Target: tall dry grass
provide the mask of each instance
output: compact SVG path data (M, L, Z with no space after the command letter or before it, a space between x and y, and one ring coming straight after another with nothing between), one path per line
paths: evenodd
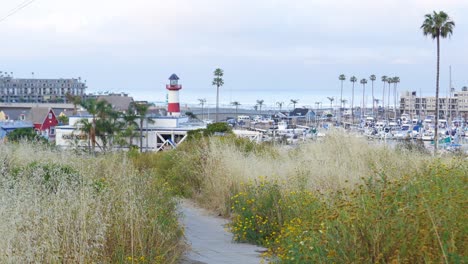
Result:
M201 203L210 208L225 212L229 199L233 192L241 190L241 183L258 180L259 176L282 182L283 186L288 189L297 188L325 192L354 186L363 179L373 175L377 176L385 171L385 177L396 178L419 171L425 166L425 161L429 160L430 156L415 152L406 151L402 149L398 150L390 147L369 142L365 139L334 132L323 141L306 143L295 148L286 146L280 147L260 147L258 152L255 147L249 147L247 152L245 145L250 143L239 143L239 139L232 139L212 138L203 143L197 142L199 149L189 146L179 154L182 161L187 155L199 157L199 161L193 170L185 168L190 177L200 179L202 187L197 199Z
M24 144L2 145L0 149L0 218L0 263L132 263L136 261L151 263L175 263L183 251L181 244L182 230L177 224L176 205L166 184L153 175L147 174L138 174L124 154L110 154L94 156L55 150L23 143Z
M286 146L257 145L246 140L230 137L199 138L185 143L175 151L142 155L132 161L141 171L150 171L163 177L174 189L175 193L194 198L201 205L212 209L231 217L230 229L234 234L234 240L259 244L269 248L266 257L276 263L466 263L466 209L466 182L468 171L466 160L460 157L448 157L436 158L421 152L417 147L411 146L390 147L369 142L365 139L336 133L328 136L322 141L307 143L293 148Z

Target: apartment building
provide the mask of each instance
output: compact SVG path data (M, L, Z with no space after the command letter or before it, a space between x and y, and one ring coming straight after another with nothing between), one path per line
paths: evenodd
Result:
M453 118L460 117L468 119L468 91L465 86L461 91L452 90L449 96L439 95L439 116L443 118ZM427 115L435 115L436 101L435 96L422 97L417 95L416 92L403 92L400 98L400 114L407 113L411 115L423 117Z
M24 79L14 78L10 75L0 74L0 102L9 103L18 103L22 102L37 103L62 103L67 101L66 95L69 94L75 96L83 96L87 87L85 83L81 81L81 78L63 79L37 79L33 78L29 79Z

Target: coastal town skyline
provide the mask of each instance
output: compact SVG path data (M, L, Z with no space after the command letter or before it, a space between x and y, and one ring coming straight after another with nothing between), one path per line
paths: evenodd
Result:
M328 96L339 96L340 88L339 74L345 74L344 97L350 98L351 90L350 76L369 79L370 74L378 76L375 85L377 96L382 92L381 75L400 77L399 91L416 91L424 96L434 95L435 85L435 42L423 36L419 28L424 15L434 10L446 10L457 23L456 31L452 38L441 42L441 97L449 87L449 66L452 65L452 86L458 90L468 85L466 75L468 56L463 49L468 39L467 18L462 15L468 11L468 3L457 1L442 3L438 1L384 1L377 3L370 1L329 1L322 3L311 1L297 1L293 3L280 1L255 1L217 2L206 0L195 3L182 0L169 2L140 0L130 5L127 1L93 3L87 0L67 4L52 0L41 0L33 3L20 12L0 22L0 34L8 36L0 45L0 70L12 72L15 78L30 78L33 71L36 78L62 78L81 77L87 81L88 92L127 92L137 100L165 101L166 95L165 85L170 74L175 73L182 79L181 102L196 104L198 98L206 98L209 105L215 104L215 88L211 84L214 69L219 67L225 71L225 85L221 88L220 103L226 105L235 100L244 105L253 105L257 99L265 99L265 105L273 106L278 101L300 100L299 105L311 105L320 100L326 105ZM0 13L2 18L24 1L10 1ZM363 88L356 83L356 94ZM370 80L365 88L370 91Z

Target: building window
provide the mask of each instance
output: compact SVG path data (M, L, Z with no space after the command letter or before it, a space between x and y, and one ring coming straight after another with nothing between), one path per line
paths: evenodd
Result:
M52 119L52 113L49 113L48 116L49 119Z

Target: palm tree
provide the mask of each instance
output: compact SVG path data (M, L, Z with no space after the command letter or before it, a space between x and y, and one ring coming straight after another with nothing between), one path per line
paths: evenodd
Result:
M393 78L389 77L387 79L388 87L388 91L387 108L387 114L389 118L389 116L390 106L391 90L391 85L393 82Z
M333 111L333 104L332 104L334 100L334 97L327 97L327 98L330 102L330 106Z
M108 146L111 146L114 135L120 125L118 121L119 114L115 111L113 109L112 105L105 100L98 100L96 104L96 109L97 111L96 115L98 118L96 121L96 127L95 132L96 136L101 140L102 146L96 143L101 150L106 151Z
M382 99L382 117L384 117L385 113L385 87L387 80L388 77L385 75L381 77L381 81L383 82Z
M213 86L214 84L217 88L216 105L216 122L219 122L219 88L224 85L224 81L222 77L223 77L224 73L222 69L218 68L214 70L214 78L212 84Z
M89 151L91 151L91 139L92 127L92 123L89 123L88 119L80 119L76 124L76 126L78 126L79 131L85 133L87 137L87 139Z
M370 78L372 85L372 114L374 117L374 112L375 106L374 101L375 103L374 90L374 81L376 80L376 76L373 74L368 78Z
M353 112L351 112L353 124L354 122L354 86L356 81L357 83L357 78L354 76L353 75L350 79L350 80L352 83L352 94L351 107L351 111Z
M276 105L280 106L279 107L279 112L281 112L283 104L285 103L283 102L276 102Z
M82 99L81 96L77 95L75 96L68 92L67 92L65 96L66 100L70 103L72 103L74 107L73 111L73 115L76 115L77 113L77 105L79 105L80 104Z
M96 116L98 112L96 99L92 98L85 101L81 102L82 107L86 109L88 113L92 115L92 120L91 127L89 127L89 130L88 135L91 141L91 147L93 152L95 151L96 141ZM83 124L86 125L88 124Z
M365 101L365 86L367 83L367 81L364 77L360 82L363 86L363 91L362 104L361 115L361 119L362 119L365 113L365 106L366 108Z
M202 121L204 118L204 106L206 102L206 99L204 98L200 98L202 99L198 99L200 106L201 104L202 110Z
M260 99L256 101L258 106L259 106L260 116L261 114L262 106L264 102L264 100Z
M241 104L237 101L233 101L235 102L231 102L231 105L235 106L236 112L236 119L238 116L238 108Z
M123 127L124 131L123 132L123 136L129 138L129 147L131 148L133 145L133 137L138 135L135 133L139 126L137 122L135 121L139 118L138 117L135 112L134 104L131 104L126 112L121 114L121 117L123 121Z
M299 99L290 99L291 104L293 104L293 111L295 109L295 105L299 102Z
M342 75L339 75L339 79L341 82L341 89L340 102L344 101L343 100L343 83L346 79L346 76L344 74L340 74ZM342 107L342 106L343 105L339 106Z
M150 105L146 103L134 103L133 106L138 117L140 122L139 129L140 127L140 152L142 152L143 148L143 123L145 119L148 123L150 123L154 121L150 118L146 117L147 114L149 109Z
M92 151L94 152L96 145L102 150L106 151L108 144L112 144L112 139L119 126L118 121L118 114L112 108L111 104L104 100L89 99L80 103L92 116L92 121L90 125L87 121L80 122L83 128L82 131L87 132L91 142ZM102 146L97 143L96 138L97 136L101 140Z
M438 153L437 152L438 142L438 131L439 109L439 92L440 50L440 37L445 38L450 37L453 33L453 28L455 27L455 23L451 19L445 12L441 11L438 13L434 11L432 15L430 14L425 14L425 19L421 27L425 36L431 36L432 38L437 40L437 50L436 83L436 100L435 131L435 135L434 139L435 143L434 154Z
M394 112L395 110L394 115L395 113L394 117L396 121L397 114L396 112L397 102L397 85L400 81L400 78L396 76L392 78L392 82L394 85Z

